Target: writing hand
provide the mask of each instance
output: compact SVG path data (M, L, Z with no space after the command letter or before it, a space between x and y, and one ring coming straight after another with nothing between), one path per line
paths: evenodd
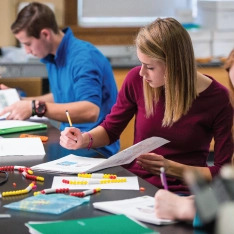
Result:
M81 132L80 129L73 127L67 127L61 132L60 141L60 145L65 148L70 149L76 150L75 149L81 148L81 147L83 143L83 137Z
M194 217L195 213L194 196L182 197L184 196L179 196L173 193L166 190L158 190L155 195L155 213L158 218L168 219L175 220L183 220L192 221Z

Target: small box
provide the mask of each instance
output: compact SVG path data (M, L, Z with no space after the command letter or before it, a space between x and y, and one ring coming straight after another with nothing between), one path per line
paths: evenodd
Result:
M213 34L212 51L213 56L214 58L227 57L231 51L233 48L234 50L234 30L230 31L214 31Z
M221 0L223 1L217 0L198 0L197 5L197 16L196 23L198 23L201 27L210 29L221 30L227 30L234 29L234 1L232 0Z
M190 29L192 30L188 30L188 32L191 38L193 45L194 52L196 60L197 59L209 59L212 57L211 50L211 46L212 34L210 30L194 29Z

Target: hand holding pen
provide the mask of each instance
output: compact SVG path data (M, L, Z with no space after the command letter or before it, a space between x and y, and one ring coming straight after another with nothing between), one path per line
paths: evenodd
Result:
M60 145L64 147L64 148L76 150L75 149L81 148L81 147L83 143L83 138L82 133L78 128L72 127L72 124L70 116L67 110L66 113L70 127L65 128L61 133L60 140Z

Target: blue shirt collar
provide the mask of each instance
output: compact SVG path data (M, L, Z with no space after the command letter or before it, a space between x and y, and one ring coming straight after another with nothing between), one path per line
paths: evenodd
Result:
M45 58L41 59L41 62L44 63L56 63L58 65L63 65L65 62L66 61L67 49L69 42L70 38L73 37L73 33L71 29L68 27L62 30L64 32L64 36L60 44L59 45L55 56L51 54L48 54Z

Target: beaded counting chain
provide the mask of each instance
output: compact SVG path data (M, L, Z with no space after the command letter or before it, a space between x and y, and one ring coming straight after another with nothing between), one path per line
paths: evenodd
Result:
M62 188L58 189L48 188L50 189L46 189L36 192L34 192L34 196L39 194L43 194L58 193L68 193L69 192L69 188Z
M3 192L1 195L1 197L9 196L20 195L28 193L31 191L35 184L35 182L31 182L33 183L30 183L28 187L24 189L20 190L10 191Z
M112 174L94 173L96 174L81 173L80 173L76 176L84 178L97 178L112 179L116 179L117 177L116 175Z
M101 188L95 188L97 189L92 189L81 192L78 192L70 193L70 196L83 197L89 195L94 194L101 191Z
M28 174L33 174L33 171L29 168L22 166L2 166L1 168L0 166L0 170L3 171L11 171L18 170L20 172L26 171Z
M33 180L42 181L44 181L44 177L31 175L27 174L27 172L25 171L23 171L22 174L25 178Z
M44 181L44 178L39 176L35 176L31 174L33 174L33 171L29 168L22 166L2 166L1 168L0 166L0 170L5 171L10 171L19 170L17 171L22 172L22 174L25 178L33 180L42 181Z
M82 180L78 181L80 180L75 181L77 180L71 181L73 180L67 180L63 179L62 182L67 184L78 185L96 184L101 184L116 183L122 183L127 181L127 179L126 178L123 178L119 179L109 179L97 180L99 179L95 180Z
M34 191L34 196L41 194L45 194L58 193L67 193L69 192L69 188L65 188L55 189L51 188L49 189L45 189L41 191L35 192ZM96 193L101 191L101 189L99 188L95 188L97 189L92 189L80 192L76 192L70 193L70 196L82 197Z

